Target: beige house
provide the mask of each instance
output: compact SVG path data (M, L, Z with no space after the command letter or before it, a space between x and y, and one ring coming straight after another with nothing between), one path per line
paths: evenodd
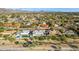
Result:
M5 35L10 35L16 32L15 30L10 30L12 31L8 31L0 32L0 34Z

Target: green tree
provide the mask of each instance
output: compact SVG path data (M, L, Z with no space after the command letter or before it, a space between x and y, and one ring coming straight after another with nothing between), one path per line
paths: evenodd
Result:
M3 32L5 30L4 27L0 27L0 32Z
M65 35L61 35L60 37L60 41L66 41L66 37L67 38Z
M15 38L11 36L7 35L4 35L5 40L9 40L11 42L15 41Z

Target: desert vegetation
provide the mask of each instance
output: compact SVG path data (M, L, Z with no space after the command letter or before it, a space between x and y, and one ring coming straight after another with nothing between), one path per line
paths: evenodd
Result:
M13 44L15 49L15 46L21 46L26 48L29 47L37 47L45 45L51 47L55 48L55 50L61 50L62 46L63 43L63 45L66 44L66 46L72 47L73 48L77 48L77 49L79 48L78 43L79 45L79 13L75 12L70 12L72 13L68 12L21 12L11 13L7 12L9 13L0 13L0 42L3 44L0 44L0 45L4 45L4 46L8 45L9 46L8 44L10 43L10 46L12 42L12 46ZM8 43L6 42L9 41Z

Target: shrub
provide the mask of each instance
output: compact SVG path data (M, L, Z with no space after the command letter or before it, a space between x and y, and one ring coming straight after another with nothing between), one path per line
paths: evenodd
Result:
M58 40L57 36L51 36L51 39L54 40Z
M19 44L18 40L17 42L16 40L15 44Z
M61 41L65 41L66 40L66 36L65 35L61 35L60 38Z
M5 29L2 27L0 27L0 32L3 32Z
M28 43L23 43L23 47L28 47Z

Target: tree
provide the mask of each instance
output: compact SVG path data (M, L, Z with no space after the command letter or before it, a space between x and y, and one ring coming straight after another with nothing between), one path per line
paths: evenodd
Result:
M4 35L5 40L10 40L8 41L12 42L16 39L13 37L8 35Z
M15 38L10 36L9 38L8 36L8 40L11 42L15 41Z
M3 26L3 22L0 22L0 26Z
M11 18L14 18L16 16L13 12L13 14L11 14Z
M66 36L65 35L61 35L60 37L60 41L66 41Z
M5 30L4 27L0 27L0 32L3 32Z

